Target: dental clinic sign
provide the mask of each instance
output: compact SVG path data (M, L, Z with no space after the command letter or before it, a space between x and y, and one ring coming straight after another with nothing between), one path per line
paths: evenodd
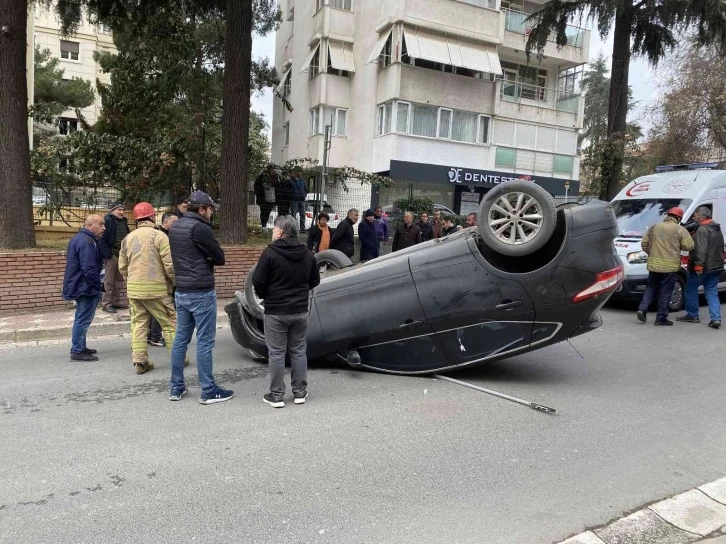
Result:
M450 183L464 183L468 184L475 183L480 183L488 185L497 185L509 181L521 180L535 182L530 175L519 175L514 174L498 175L496 173L468 170L461 168L449 168L448 176Z

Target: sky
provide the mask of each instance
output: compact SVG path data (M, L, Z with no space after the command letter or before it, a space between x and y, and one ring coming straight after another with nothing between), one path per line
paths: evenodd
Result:
M641 59L637 59L631 62L629 77L629 82L633 90L633 96L637 104L629 120L639 122L645 134L649 126L648 118L644 110L652 104L658 95L656 71L650 68L647 62ZM254 58L269 57L274 63L275 37L274 32L264 37L255 36L253 43L253 54ZM273 102L271 89L267 89L262 96L253 96L252 103L252 110L263 114L268 124L272 121L272 106ZM601 50L610 60L613 42L612 32L606 40L602 40L597 32L593 30L591 33L590 58L594 58Z

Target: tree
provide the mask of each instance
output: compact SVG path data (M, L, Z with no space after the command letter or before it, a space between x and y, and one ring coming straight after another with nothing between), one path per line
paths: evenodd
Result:
M28 5L27 0L3 0L0 4L0 140L2 144L0 151L0 201L4 203L0 208L0 247L15 249L35 246L29 152L27 79L26 72L26 45Z
M609 163L602 170L607 177L602 180L605 198L610 200L617 194L621 181L627 131L628 93L628 75L631 56L643 56L654 66L676 47L678 42L677 33L689 30L694 30L696 43L701 46L717 43L726 44L726 3L720 0L551 0L539 11L530 17L534 22L526 47L527 55L536 50L540 55L554 31L557 46L562 47L567 44L567 25L573 19L585 19L596 22L599 33L604 39L614 25L611 81L608 105L608 123L607 136L613 144L605 147L603 159Z
M42 50L37 46L35 50L34 75L34 103L30 112L37 122L51 124L57 124L59 116L69 110L79 110L93 104L95 97L92 85L89 81L74 77L70 79L64 79L64 70L59 67L59 59L51 57L51 53L49 49Z

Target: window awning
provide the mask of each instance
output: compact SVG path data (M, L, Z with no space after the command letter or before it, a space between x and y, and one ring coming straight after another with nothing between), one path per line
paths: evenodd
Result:
M371 55L367 62L368 63L372 63L377 61L381 54L385 45L393 30L392 28L382 34L381 34Z
M333 69L344 70L350 72L354 72L355 68L353 56L353 48L351 43L330 41L329 46L330 64Z
M280 79L280 84L276 87L275 92L278 94L282 95L283 86L284 87L288 77L290 76L291 70L292 69L289 69L285 71Z
M308 71L310 66L311 62L316 54L319 50L320 46L320 42L318 42L304 62L302 68L299 73L302 73Z
M407 52L410 57L469 69L477 71L500 75L502 72L495 46L470 42L461 40L454 36L447 36L439 35L420 29L404 28L404 38L406 42Z

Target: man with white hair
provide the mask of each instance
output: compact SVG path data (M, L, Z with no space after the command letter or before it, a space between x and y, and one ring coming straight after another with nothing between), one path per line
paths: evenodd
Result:
M421 230L419 226L413 223L413 213L407 210L404 214L403 224L397 227L393 240L392 251L395 252L412 246L421 243L422 239Z
M358 209L353 208L348 211L346 219L339 224L334 233L330 243L330 248L337 250L342 252L350 258L354 256L354 230L353 226L357 223L359 217L359 213Z
M275 408L284 408L285 383L284 379L286 354L291 358L291 386L294 397L294 404L304 404L307 397L307 333L310 291L320 283L319 271L313 254L298 239L298 224L292 215L283 215L276 218L273 230L272 242L262 253L252 277L252 282L257 295L264 300L264 329L268 355L270 379L270 391L263 396L263 401Z

